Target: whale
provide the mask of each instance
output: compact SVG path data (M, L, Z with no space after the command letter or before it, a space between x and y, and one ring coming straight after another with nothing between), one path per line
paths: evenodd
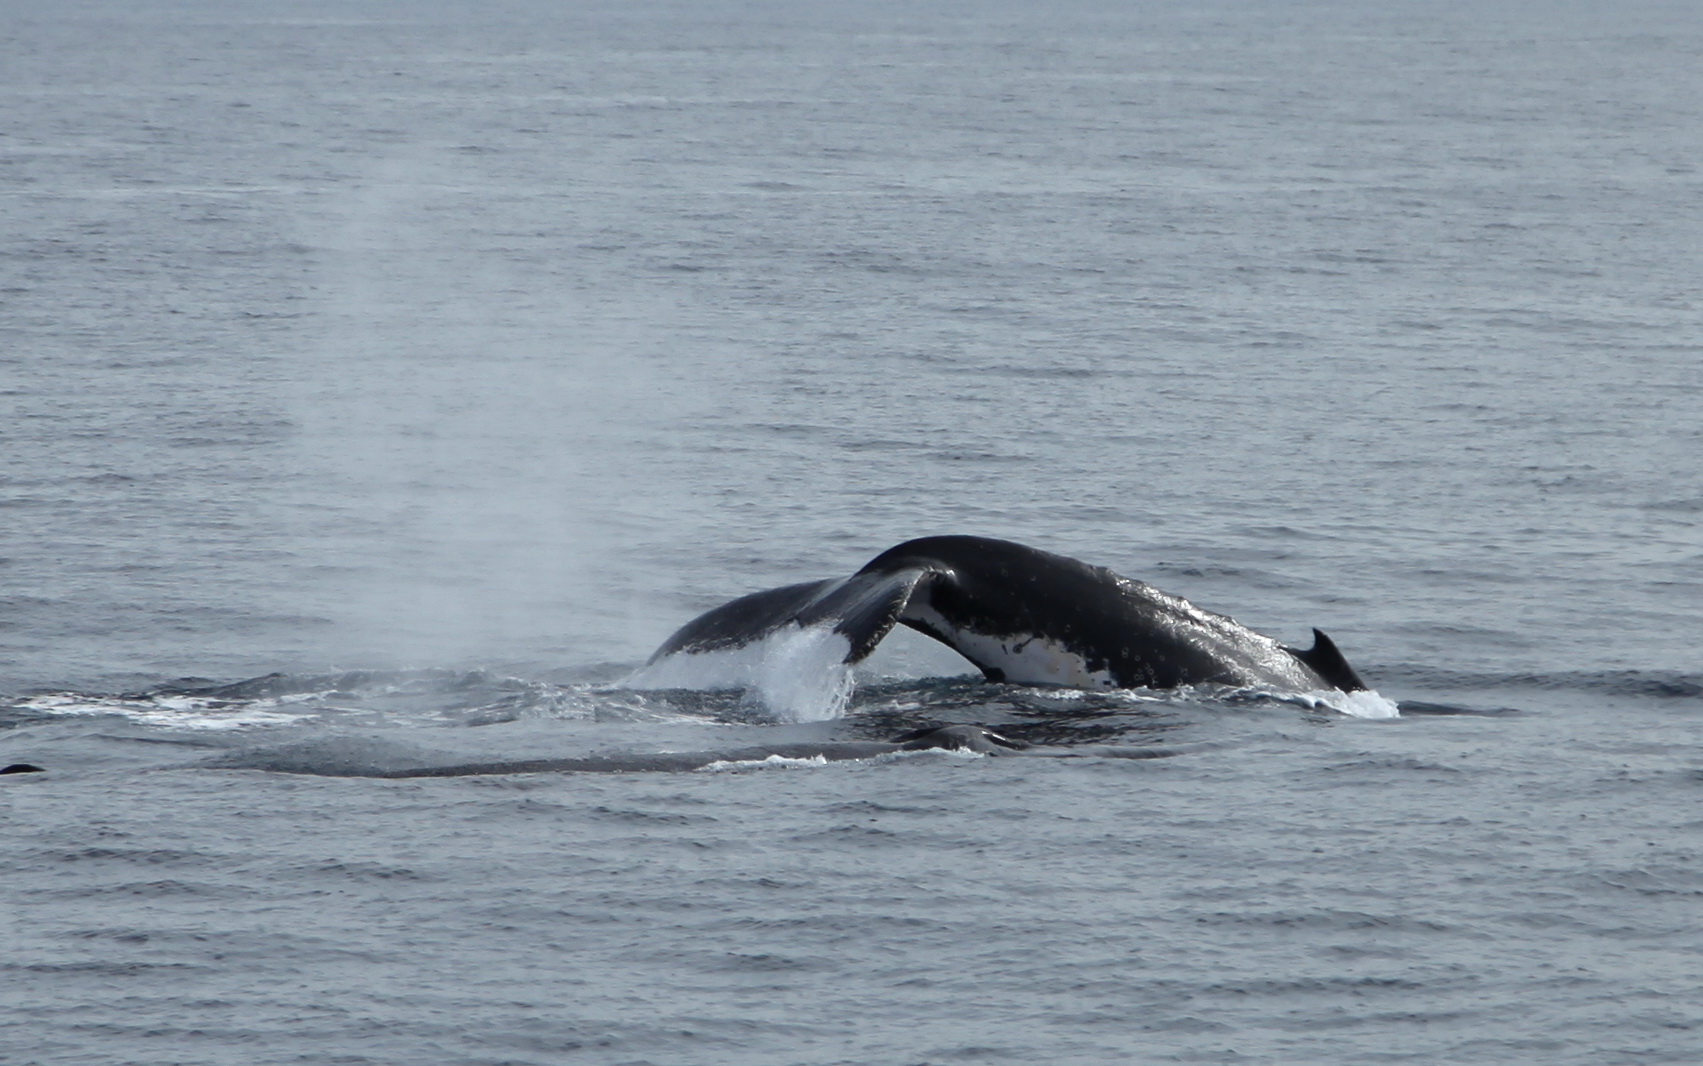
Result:
M826 630L845 640L843 664L860 663L896 626L903 625L951 647L992 682L1098 690L1220 685L1290 694L1335 690L1355 693L1369 688L1331 639L1316 628L1309 649L1291 647L1178 596L1099 566L1013 542L967 534L914 539L885 550L849 577L800 583L747 594L697 616L665 639L646 664L747 647L790 628Z
M797 764L859 761L897 754L942 751L987 756L1031 755L1058 758L1093 758L1135 760L1166 759L1214 748L1216 744L1092 744L1069 749L1037 747L989 727L975 724L934 725L919 727L882 740L824 740L812 742L769 743L731 749L683 752L614 752L581 757L496 761L388 769L280 764L263 759L257 764L237 760L213 760L203 765L223 768L244 767L318 776L394 779L443 778L547 773L586 774L680 773L715 768L742 769L779 761Z
M612 753L575 758L488 762L377 771L340 772L332 776L356 776L386 778L453 777L524 773L653 773L686 772L723 764L750 764L773 760L837 762L868 759L903 752L939 750L998 755L1026 750L1030 746L981 725L952 725L919 728L884 741L831 741L768 744L721 751L642 753Z
M864 760L895 754L938 750L992 756L1029 752L1030 745L988 727L969 724L931 724L882 740L836 740L760 742L737 747L697 751L616 751L561 758L500 759L487 761L387 768L357 760L325 759L323 746L289 744L216 756L199 763L208 769L245 769L326 777L398 779L443 778L543 773L584 774L682 773L709 768L740 769L778 761L795 764ZM1123 757L1162 757L1173 752L1156 750L1153 754Z

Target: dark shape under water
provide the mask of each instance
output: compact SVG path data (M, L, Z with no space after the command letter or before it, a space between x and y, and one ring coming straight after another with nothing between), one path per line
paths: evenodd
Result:
M882 553L849 578L803 583L744 596L697 617L666 640L649 661L747 646L789 626L830 628L848 641L845 663L862 661L897 623L906 625L950 646L994 681L1098 689L1220 684L1298 693L1334 689L1354 693L1368 688L1327 635L1315 629L1312 649L1296 650L1190 602L1104 568L1010 542L971 536L939 536L909 541Z
M316 758L305 760L289 752L253 753L207 762L209 768L255 769L336 777L399 778L459 777L532 773L647 773L692 771L721 764L755 764L774 759L801 761L843 761L865 759L902 752L946 750L996 755L1027 749L1028 745L977 725L952 725L917 729L885 741L824 741L768 744L716 751L613 753L579 757L499 761L391 769L331 762Z

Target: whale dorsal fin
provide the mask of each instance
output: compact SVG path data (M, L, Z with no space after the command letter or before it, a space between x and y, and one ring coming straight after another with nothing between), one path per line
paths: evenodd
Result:
M1319 629L1314 628L1314 647L1304 651L1291 648L1285 649L1317 673L1327 682L1336 688L1346 692L1364 691L1368 688L1331 639Z

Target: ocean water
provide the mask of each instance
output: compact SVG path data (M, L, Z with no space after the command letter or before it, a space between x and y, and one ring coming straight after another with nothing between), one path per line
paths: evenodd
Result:
M46 768L2 779L0 1058L14 1064L316 1063L1695 1063L1703 1046L1703 662L1703 171L1703 23L1688 3L756 3L13 2L0 22L0 761ZM1295 644L1324 628L1399 717L1223 691L1086 693L985 685L920 635L895 634L844 690L793 647L746 693L621 685L685 619L743 592L848 573L894 542L943 532L1001 536L1115 568ZM1013 757L927 752L839 762L743 760L691 773L543 773L393 780L344 775L433 765L876 740L931 723L989 723L1035 746Z

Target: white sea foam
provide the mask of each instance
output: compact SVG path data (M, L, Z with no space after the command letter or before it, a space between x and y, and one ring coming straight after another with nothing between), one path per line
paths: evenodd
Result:
M1347 716L1366 719L1391 719L1399 717L1399 708L1397 703L1372 690L1349 692L1331 690L1309 692L1293 698L1298 702L1315 709L1322 708L1330 709Z
M291 695L272 699L241 701L179 695L96 696L67 693L48 693L15 704L21 709L47 714L71 717L100 716L118 716L140 723L166 728L204 730L227 730L297 724L316 715L320 708L289 709L314 699L314 694Z
M704 772L713 773L734 771L807 768L827 765L829 760L823 754L807 758L794 758L773 754L761 760L719 760L698 768L695 772Z
M988 758L990 753L974 751L966 748L926 748L914 750L902 750L882 753L857 761L866 764L881 764L919 759L943 759L976 760Z
M696 653L677 653L639 670L625 681L626 688L645 689L743 690L747 698L778 719L800 722L826 720L842 716L855 686L852 667L844 662L851 648L848 639L828 628L789 625L749 645Z

